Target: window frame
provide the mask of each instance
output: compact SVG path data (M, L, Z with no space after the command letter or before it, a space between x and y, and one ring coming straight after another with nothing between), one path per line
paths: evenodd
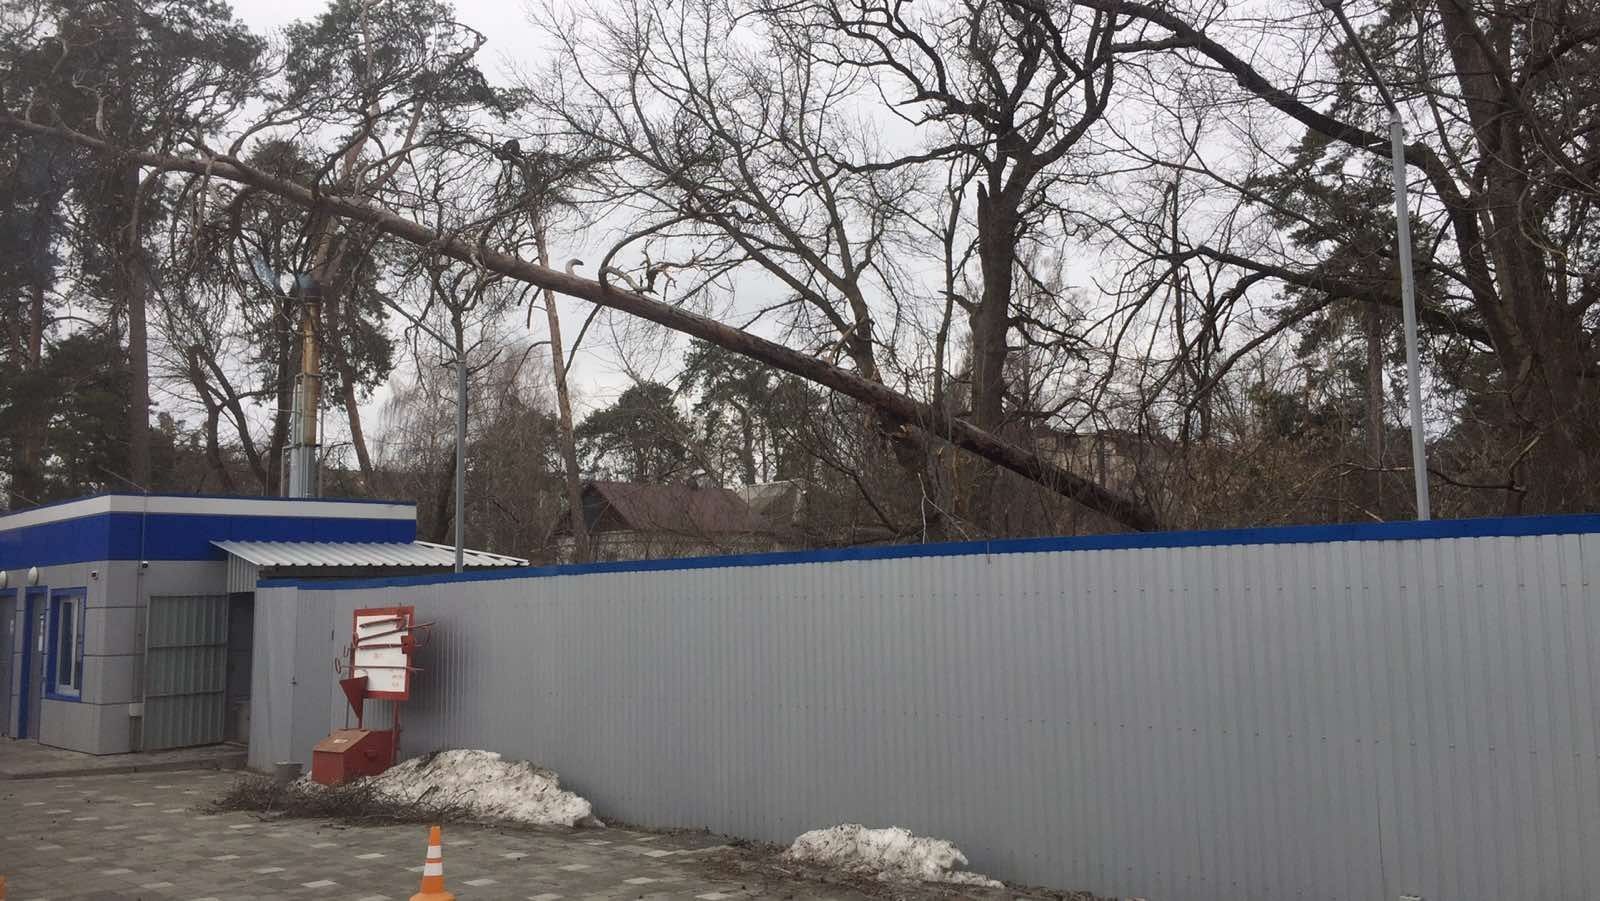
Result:
M45 697L55 700L82 702L84 666L85 626L87 603L87 594L84 588L53 589L49 595L49 620L46 652ZM68 646L64 649L61 631L63 608L70 606L73 612ZM70 682L63 684L61 678L62 651L67 650L71 660Z

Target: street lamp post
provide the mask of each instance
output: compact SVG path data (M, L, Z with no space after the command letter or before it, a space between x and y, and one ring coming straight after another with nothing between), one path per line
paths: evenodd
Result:
M464 349L457 346L455 363L457 392L455 448L455 523L454 572L461 573L464 569L464 535L465 447L468 386L468 372Z
M1343 10L1342 0L1321 0L1322 4L1334 15L1375 85L1390 114L1391 159L1394 199L1397 224L1398 259L1400 268L1408 384L1408 398L1417 520L1431 519L1429 491L1421 397L1417 318L1406 175L1404 128L1400 108Z

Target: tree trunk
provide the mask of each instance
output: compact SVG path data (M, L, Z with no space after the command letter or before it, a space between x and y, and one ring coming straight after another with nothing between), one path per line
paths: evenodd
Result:
M128 412L129 450L127 478L141 489L149 489L151 480L151 451L149 417L150 402L148 345L146 312L149 282L142 258L142 243L136 229L130 227L124 252L126 263L122 268L122 285L128 328L128 349L130 376ZM137 203L137 169L131 169L134 195L129 203Z
M34 214L30 244L34 252L29 298L28 321L23 366L24 372L37 373L42 365L43 337L47 294L54 275L50 262L51 224L56 197L41 197ZM18 500L28 503L37 503L43 490L42 479L38 469L47 438L48 417L43 415L30 417L25 423L19 423L18 452L11 479L12 498L11 509L19 509Z
M25 365L30 370L37 370L42 363L43 337L47 294L54 281L54 270L51 262L53 225L61 195L50 193L38 198L32 221L29 242L33 255L30 277L30 290Z
M237 391L215 361L197 360L203 371L208 370L214 379L220 409L227 412L232 418L238 442L251 472L255 477L259 487L264 488L268 481L266 469L248 424L248 419ZM203 397L206 390L203 373L194 384Z
M1011 295L1016 261L1016 237L1017 209L1011 193L1004 191L993 193L979 186L977 206L978 254L984 287L977 307L968 313L971 342L971 415L974 426L999 436L1005 424L1004 398ZM1005 499L998 496L999 481L997 467L987 463L980 465L966 484L970 516L987 535L1002 533Z
M554 292L547 287L542 292L548 325L552 374L558 402L559 445L565 473L565 483L574 551L573 562L587 562L590 558L589 539L581 501L582 488L580 472L576 454L575 437L558 309ZM535 238L540 266L549 267L547 234L542 225L535 224Z
M1526 113L1506 97L1494 74L1496 66L1483 42L1498 43L1493 49L1498 56L1510 56L1510 30L1482 33L1471 5L1445 0L1437 3L1442 28L1482 158L1481 187L1474 213L1489 227L1483 243L1494 264L1498 310L1483 310L1487 322L1497 313L1511 324L1514 341L1496 341L1512 401L1507 431L1523 434L1517 443L1536 442L1524 461L1524 471L1532 475L1524 501L1545 512L1575 512L1590 509L1597 497L1596 478L1600 476L1600 425L1596 421L1600 406L1593 380L1594 361L1581 314L1566 306L1554 290L1548 252L1526 237L1541 234L1541 224L1526 202L1529 193Z
M369 450L365 441L355 381L355 370L350 361L346 310L342 302L341 284L323 281L319 278L317 282L323 286L322 301L325 320L326 346L334 360L335 368L339 376L341 398L347 417L352 447L356 456L364 488L370 496L374 483L374 472ZM331 264L322 267L322 275L331 276Z
M969 316L972 346L972 383L971 414L974 424L987 431L998 432L1004 422L1005 365L1007 356L1008 317L1012 282L1012 267L1016 261L1010 245L1004 247L992 246L999 241L992 241L980 250L984 287L979 306Z
M235 483L221 455L218 428L221 411L220 407L213 404L208 404L205 427L205 452L208 465L218 479L222 492L230 494L237 492Z
M359 406L359 401L354 383L352 369L345 363L341 363L339 367L341 379L341 395L347 416L351 440L362 476L362 484L370 496L373 490L374 480L374 471L369 451L365 441Z
M755 435L754 423L749 410L736 406L740 417L741 431L740 463L745 484L750 485L756 483L756 469L754 453Z
M148 277L143 256L142 229L139 206L141 193L140 168L133 160L107 153L106 164L111 167L112 210L116 213L112 223L117 232L107 236L115 267L120 305L126 317L130 383L127 416L129 448L126 478L142 489L148 489L150 480L149 377L147 322ZM139 40L137 0L121 0L119 5L120 29L117 57L117 97L112 109L113 131L126 143L133 144L137 127L132 106L135 94L134 48Z
M450 541L454 517L452 513L456 462L456 451L453 440L447 461L447 465L440 475L440 486L435 495L434 510L434 527L431 541L442 544Z

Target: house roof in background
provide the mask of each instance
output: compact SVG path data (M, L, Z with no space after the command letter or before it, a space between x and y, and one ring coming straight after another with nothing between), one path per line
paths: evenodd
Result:
M606 481L591 481L585 485L585 493L599 496L604 503L629 529L687 535L749 534L769 531L770 527L735 491L721 487L699 488L682 485L655 485Z

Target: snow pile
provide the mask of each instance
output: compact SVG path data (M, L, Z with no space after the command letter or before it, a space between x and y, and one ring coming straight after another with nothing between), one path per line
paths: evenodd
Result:
M797 838L783 855L794 860L821 863L855 873L872 873L883 881L926 881L995 888L1003 887L1000 882L978 874L956 870L969 862L966 856L949 840L916 836L902 827L870 829L858 824L847 824L806 832Z
M410 804L424 799L467 805L476 816L535 825L583 826L598 825L589 800L560 788L558 774L526 762L505 760L496 752L464 749L443 751L406 761L373 778L373 785L379 793Z

